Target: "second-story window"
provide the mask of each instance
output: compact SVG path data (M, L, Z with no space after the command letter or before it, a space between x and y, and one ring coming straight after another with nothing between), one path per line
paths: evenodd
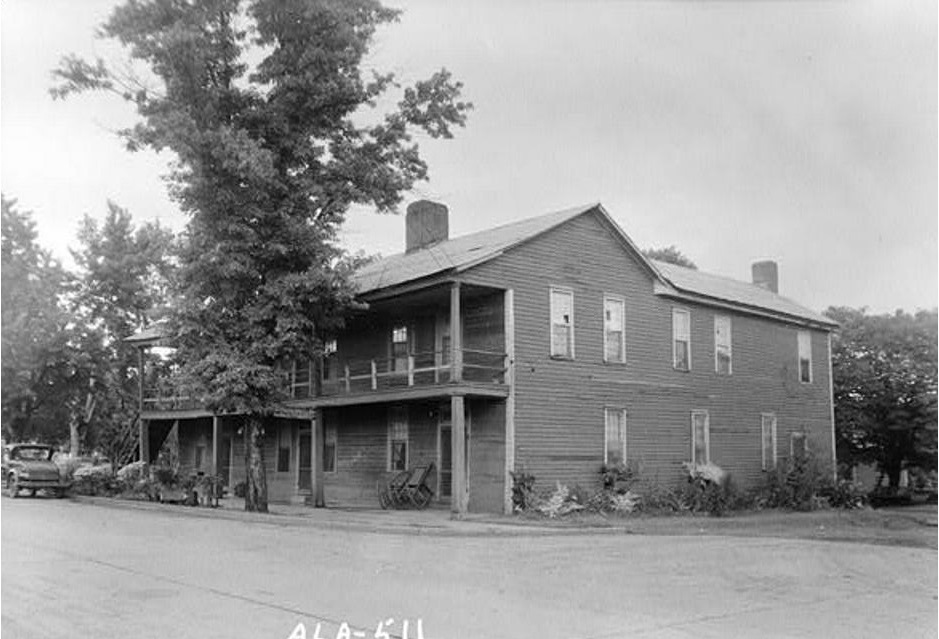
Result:
M809 331L798 331L798 346L799 378L802 383L812 383L812 352L811 335Z
M550 356L569 359L574 359L574 328L573 321L574 306L573 293L570 289L552 288L550 292L551 333L550 338Z
M323 346L322 375L322 379L327 380L334 379L337 375L337 370L334 360L338 349L337 340L334 338L325 341Z
M292 394L293 398L300 399L305 398L310 396L311 367L311 360L305 359L299 359L294 361L294 365L292 387Z
M406 371L408 367L408 328L405 326L397 326L392 329L392 342L391 346L392 366L392 371Z
M728 316L722 316L718 315L714 317L714 342L715 372L728 375L732 373L732 337L731 318Z
M678 370L687 371L691 369L690 324L690 314L687 310L677 308L672 310L673 347L673 367Z
M621 363L625 362L625 335L624 331L625 317L625 301L621 298L610 296L604 296L604 361L608 362Z

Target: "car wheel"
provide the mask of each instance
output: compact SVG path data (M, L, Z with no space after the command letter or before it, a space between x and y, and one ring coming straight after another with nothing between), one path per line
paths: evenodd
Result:
M19 485L17 477L12 473L7 476L6 485L6 491L8 495L12 498L17 498L19 491Z

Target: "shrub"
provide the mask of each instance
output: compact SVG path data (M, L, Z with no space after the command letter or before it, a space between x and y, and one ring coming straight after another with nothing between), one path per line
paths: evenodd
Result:
M679 497L684 508L693 512L705 512L713 516L722 516L728 511L736 508L740 500L730 474L714 464L709 463L704 465L684 464L688 474L688 481L679 492Z
M245 481L240 481L234 485L233 489L233 493L236 497L240 498L244 498L246 493L246 485Z
M809 511L817 509L827 504L834 505L832 499L837 502L839 508L852 501L852 491L860 492L859 486L857 489L835 484L829 475L823 471L811 456L790 459L786 467L767 474L764 484L756 491L755 500L759 507L781 508L802 511ZM852 482L842 482L848 485Z
M83 495L109 495L114 493L117 487L116 483L112 474L110 466L84 466L76 469L73 474L72 485L73 492Z
M571 498L571 493L567 486L563 485L558 482L556 489L549 497L536 507L537 511L551 518L566 515L570 513L584 509L584 505Z
M604 489L616 493L623 494L629 491L629 490L636 480L636 473L630 468L624 464L620 463L619 464L609 465L605 464L600 467L601 482Z
M849 509L858 509L863 508L868 505L868 497L862 486L858 483L849 480L839 479L823 489L823 494L828 500L829 505L834 508Z
M511 472L513 484L512 489L513 510L517 512L529 510L533 506L536 499L534 492L534 486L536 479L534 475L523 471ZM238 485L235 486L235 493L237 496L238 490Z

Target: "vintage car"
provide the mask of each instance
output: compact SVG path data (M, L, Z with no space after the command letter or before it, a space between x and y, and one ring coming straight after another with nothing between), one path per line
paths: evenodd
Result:
M17 497L21 490L28 490L32 496L39 490L50 490L60 497L66 493L68 485L62 476L59 468L53 461L54 447L42 444L21 443L4 446L2 454L2 473L7 494L12 497Z

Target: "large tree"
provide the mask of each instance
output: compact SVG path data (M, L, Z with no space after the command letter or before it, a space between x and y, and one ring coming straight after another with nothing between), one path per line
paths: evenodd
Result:
M139 373L136 349L123 341L127 336L165 313L168 288L173 269L174 238L172 232L156 223L146 223L135 227L129 212L112 202L108 202L108 210L102 222L86 215L81 221L78 232L79 247L71 252L79 270L77 287L72 306L74 316L85 328L88 342L93 342L94 350L99 353L92 392L94 411L88 410L89 421L85 444L101 449L114 460L129 453L130 440L127 435L136 417Z
M175 319L181 367L210 409L244 415L247 484L245 506L249 510L267 510L262 447L263 421L283 398L284 380L277 363L320 352L324 336L338 327L353 301L349 262L336 244L336 234L351 204L369 205L381 212L394 211L414 182L427 178L427 168L412 137L415 131L446 139L454 126L463 126L470 105L460 100L461 85L444 69L402 91L395 105L390 91L400 89L393 75L373 72L365 79L361 67L377 27L397 20L399 13L373 0L128 0L102 25L100 33L125 45L132 61L147 69L146 79L128 74L130 66L66 57L55 73L61 82L52 91L58 98L83 89L111 91L134 104L140 117L134 128L120 132L130 149L168 150L176 154L169 189L189 218L183 249Z
M697 266L691 259L686 256L674 245L663 248L649 248L642 251L645 257L656 260L671 263L680 266L692 269L697 270Z
M868 315L865 310L840 307L827 309L826 314L841 325L832 340L833 385L838 458L849 465L863 463L876 465L889 479L890 485L896 487L902 470L911 466L935 471L937 448L937 311L933 310L911 314L899 311L891 315Z
M48 251L40 247L31 213L19 210L15 200L2 197L2 356L2 416L4 437L17 440L33 438L56 442L68 436L68 424L76 414L77 405L89 381L90 356L80 348L80 334L65 306L70 287L70 278Z

